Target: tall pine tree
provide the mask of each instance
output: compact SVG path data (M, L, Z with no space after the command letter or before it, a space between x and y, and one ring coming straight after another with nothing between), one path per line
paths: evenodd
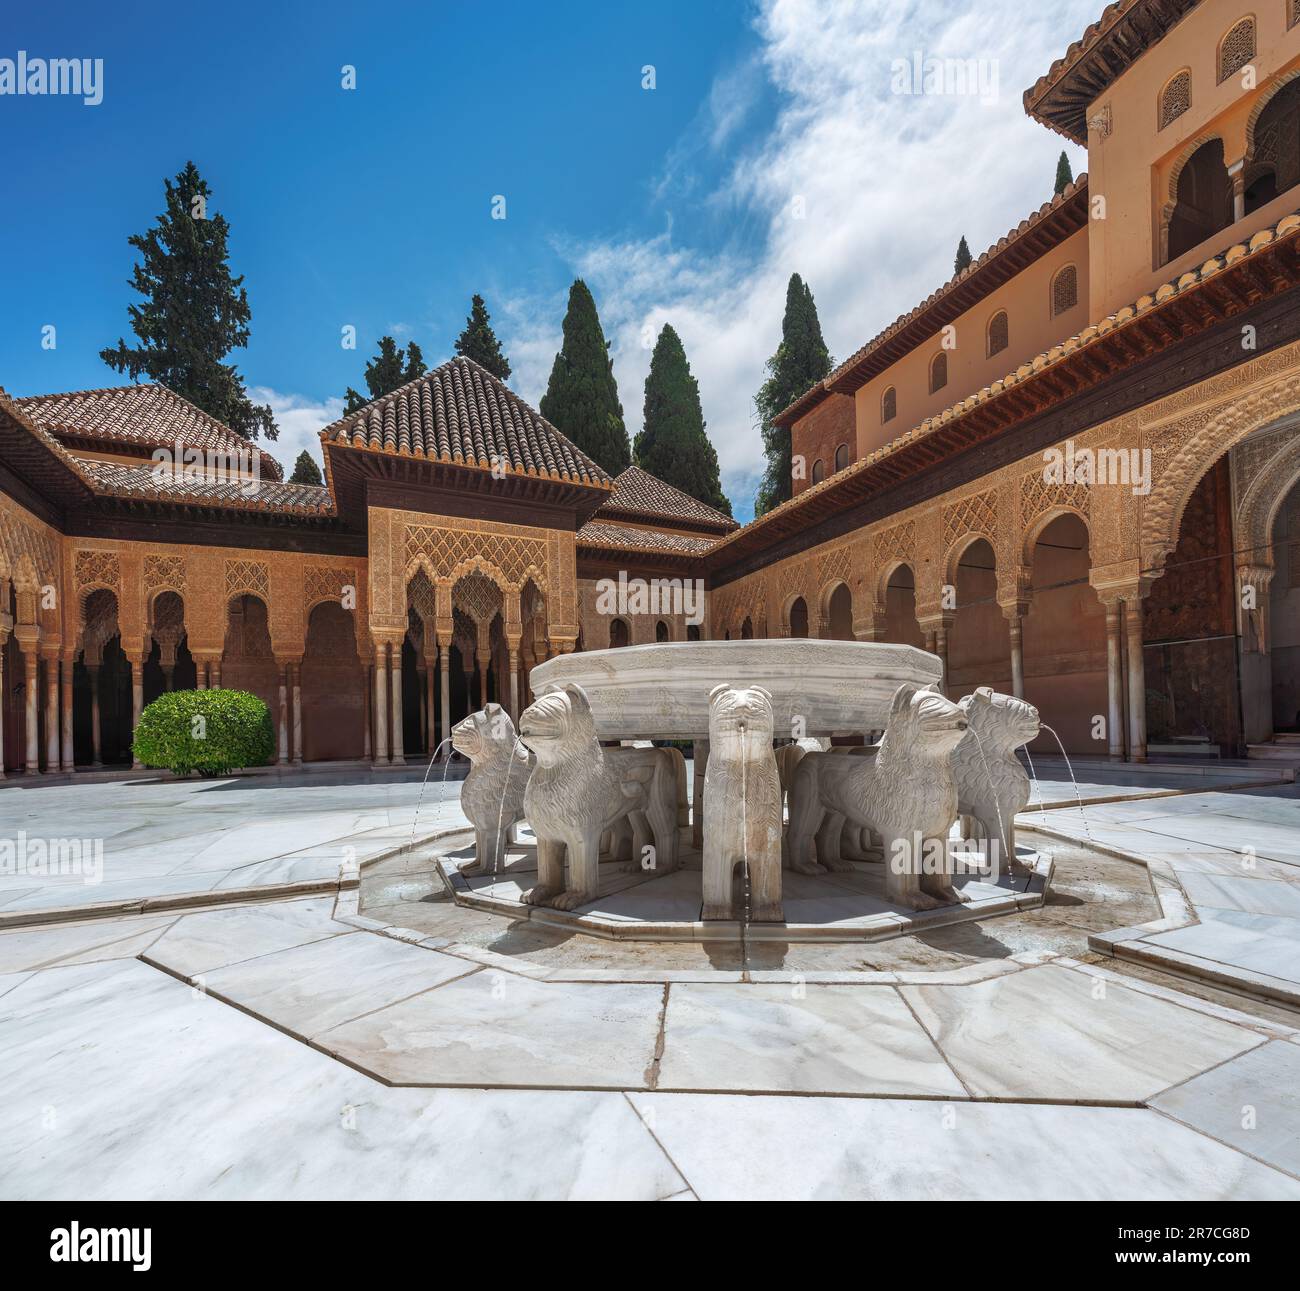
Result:
M616 475L630 464L630 447L609 352L593 298L584 281L578 278L571 287L563 328L563 346L555 358L546 392L539 404L541 414L611 475Z
M224 217L208 208L212 193L191 160L173 180L165 180L165 208L154 227L127 240L142 255L128 284L143 297L143 303L129 306L130 326L141 344L131 347L121 337L116 347L101 349L100 358L114 370L161 383L247 438L278 437L270 406L252 404L236 366L222 361L230 351L248 346L251 313L242 277L231 274L227 245L229 226Z
M1073 181L1073 172L1066 152L1062 150L1058 159L1054 185L1054 195L1060 195Z
M731 505L721 488L717 454L706 434L697 381L691 372L682 343L672 326L665 325L657 339L645 385L644 426L635 439L634 454L637 465L700 501L731 516Z
M419 345L412 340L404 353L390 335L380 338L378 354L366 364L365 375L369 396L365 397L349 386L345 394L345 415L352 413L369 402L393 391L424 374L427 369Z
M792 453L790 430L774 425L773 418L831 371L833 364L823 339L813 295L796 272L788 284L781 343L766 364L767 377L755 398L767 465L755 502L755 514L760 515L792 497Z
M464 329L454 344L455 353L472 359L503 382L511 375L511 367L490 324L490 318L481 295L472 295L471 311Z
M323 478L320 469L308 450L304 449L300 453L295 462L289 482L297 484L305 484L319 486L323 485Z
M960 239L954 262L954 275L958 275L972 264L972 256L965 237L963 234Z

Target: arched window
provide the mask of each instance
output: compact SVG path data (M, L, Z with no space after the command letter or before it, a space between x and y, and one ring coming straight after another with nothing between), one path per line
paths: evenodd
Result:
M621 648L630 645L630 632L627 622L620 618L614 618L610 625L609 644L611 648Z
M825 477L825 468L824 461L819 458L814 463L812 470L811 483L817 484L823 481Z
M946 386L948 377L946 352L941 350L931 360L929 376L929 391L933 394Z
M1221 83L1252 61L1256 52L1255 23L1253 17L1247 17L1236 23L1223 38L1219 46L1218 63L1218 81Z
M989 321L987 335L987 356L991 357L1006 349L1009 344L1009 330L1008 317L1006 311L997 311Z
M847 443L843 443L837 446L835 453L835 471L837 472L846 468L849 463L849 449Z
M699 641L701 637L700 629L699 625L693 624L687 624L687 641Z
M740 638L744 640L753 639L753 626L751 617L747 616L742 623L740 633Z
M1175 260L1233 222L1232 186L1224 164L1223 142L1215 137L1200 146L1187 160L1178 178L1175 207L1169 222L1167 244L1168 260Z
M666 642L670 640L670 631L666 622L659 619L656 623L656 642Z
M1163 129L1188 110L1191 104L1191 70L1183 69L1167 82L1160 94L1158 116L1158 128Z
M891 421L896 416L897 408L896 388L890 385L883 393L881 403L881 424Z
M1245 211L1248 215L1300 181L1300 80L1293 80L1276 93L1263 108L1253 129L1245 176Z
M1289 29L1297 24L1300 20L1300 0L1289 0L1287 18L1287 25Z
M1067 265L1058 271L1052 281L1051 304L1053 318L1075 307L1078 302L1078 283L1077 270L1074 265Z

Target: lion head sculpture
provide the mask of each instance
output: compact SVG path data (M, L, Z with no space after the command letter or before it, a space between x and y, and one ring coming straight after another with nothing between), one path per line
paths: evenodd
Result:
M984 751L1009 751L1028 743L1037 737L1040 731L1040 719L1038 711L1034 706L1014 696L995 692L990 687L981 687L958 702Z
M582 687L575 683L568 683L541 696L521 714L519 737L535 755L540 766L549 767L561 763L575 751L598 743L595 726L587 696Z
M961 741L968 727L968 718L959 706L946 698L935 685L919 687L911 683L903 683L895 692L882 744L890 746L890 755L895 757L902 753L909 756L947 757Z
M713 688L709 696L709 726L712 739L724 734L738 736L742 733L763 737L768 744L772 739L774 720L771 694L761 686L739 687L724 683Z
M453 727L451 738L453 748L472 762L507 756L515 749L517 738L514 725L508 712L496 703L490 703L481 711L473 712Z

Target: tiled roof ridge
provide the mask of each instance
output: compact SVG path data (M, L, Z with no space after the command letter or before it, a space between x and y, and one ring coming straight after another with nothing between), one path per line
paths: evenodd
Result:
M612 489L612 479L600 466L521 396L475 360L463 355L453 356L393 390L370 401L322 428L319 434L323 442L332 442L373 451L394 451L385 447L354 443L354 434L379 410L402 407L402 401L417 388L439 382L442 374L454 369L481 374L487 392L504 401L521 422L525 420L534 422L572 456L572 467L561 460L552 465L540 460L534 464L516 467L512 461L505 464L509 471L543 478L568 479L594 487ZM438 451L431 454L426 444L421 455L434 460L441 460L478 468L480 462L438 447ZM530 444L529 456L544 457L537 444Z
M1058 82L1062 75L1076 64L1096 43L1107 32L1135 6L1147 0L1115 0L1104 8L1098 19L1088 25L1078 39L1072 42L1061 57L1053 61L1046 73L1024 92L1023 99L1026 109Z
M639 530L594 516L575 535L579 546L631 552L669 552L686 555L705 555L722 539L723 535L686 534L654 529Z
M634 462L614 477L614 493L599 509L598 516L613 517L622 514L708 524L727 529L739 528L738 523L731 517L664 480ZM654 498L648 497L645 505L639 505L635 495L630 492L629 485L637 485L642 479L650 481L655 488L667 491L675 503L679 499L681 504L673 511L654 508ZM626 496L620 498L620 488Z
M1087 188L1088 174L1083 172L1058 194L1039 206L988 248L967 267L950 278L910 311L901 315L839 365L834 370L779 413L775 419L779 424L803 404L817 402L843 374L934 306L966 280L990 263L1054 211Z
M159 392L180 404L203 422L212 432L228 437L238 446L258 454L266 465L270 466L276 479L283 478L282 466L264 446L236 431L163 382L150 381L25 396L10 396L12 402L35 410L37 405L59 401ZM31 418L52 433L120 443L126 441L110 432L78 426L37 414Z
M841 485L876 462L1024 380L1107 335L1174 296L1195 287L1231 265L1282 238L1300 236L1300 209L1281 218L1275 225L1252 234L1248 242L1236 242L1207 258L1198 269L1188 270L1103 319L1021 365L1012 373L936 414L923 420L920 424L820 482L805 489L750 522L740 530L719 539L720 547L805 504L809 499Z

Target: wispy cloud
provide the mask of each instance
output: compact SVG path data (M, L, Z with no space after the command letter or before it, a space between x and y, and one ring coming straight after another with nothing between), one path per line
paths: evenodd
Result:
M844 357L948 279L958 238L964 233L976 255L1049 197L1061 140L1024 116L1019 95L1095 16L1096 0L1060 0L1049 8L1004 0L924 0L903 7L889 0L764 0L754 22L762 45L756 65L723 71L687 136L670 153L654 190L665 230L654 236L558 243L567 263L592 286L608 334L630 431L640 424L642 391L654 335L667 320L680 332L702 393L707 421L732 499L746 515L763 458L751 407L765 361L778 343L786 281L797 270L813 288L828 343L837 359ZM559 336L563 296L554 300L512 300L503 311L503 326L521 394L534 401L542 395ZM918 53L933 57L992 60L997 96L903 95L891 92L891 65ZM697 245L682 234L704 212L729 211L737 224L757 221L761 237ZM756 141L743 127L757 94L752 77L762 74L780 99L773 128ZM706 191L685 179L693 149L731 147L723 173Z
M249 397L257 404L268 404L272 409L279 432L279 438L264 445L282 465L287 478L292 471L294 463L303 449L308 450L324 472L318 433L321 429L343 415L343 401L339 397L321 401L260 386L248 388Z

